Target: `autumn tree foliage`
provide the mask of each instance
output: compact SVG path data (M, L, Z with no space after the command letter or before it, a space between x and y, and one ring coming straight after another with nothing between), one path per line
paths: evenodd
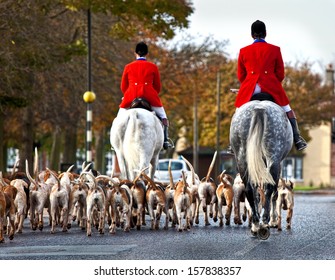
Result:
M193 143L194 137L199 137L199 146L215 146L217 126L216 121L218 109L217 102L217 77L219 73L221 78L220 89L221 100L220 109L220 121L222 125L220 127L221 141L223 145L227 145L230 119L230 112L233 108L233 97L230 93L229 89L235 86L235 63L229 60L228 56L225 52L226 41L221 42L215 40L211 37L204 38L200 43L195 41L193 37L185 37L174 45L170 46L164 46L165 52L165 56L160 55L160 66L163 85L161 96L169 116L173 121L171 126L174 130L174 135L178 136L178 130L182 127L187 127L189 142ZM197 117L197 124L198 136L195 135L194 121Z
M85 116L85 107L82 96L86 89L87 49L87 9L92 10L93 58L93 72L94 90L99 95L94 105L95 131L104 131L105 126L111 124L121 97L119 89L119 80L124 64L128 62L132 53L128 52L135 41L150 33L152 37L168 39L172 38L176 29L187 27L188 23L187 17L192 11L192 6L186 1L175 0L159 1L73 1L25 1L3 0L0 5L2 35L3 42L0 47L1 61L1 87L0 91L1 111L0 125L1 135L0 169L4 170L5 154L8 145L20 148L21 168L25 168L23 163L26 158L31 162L34 145L41 146L43 150L53 151L47 164L52 168L58 168L60 152L71 161L70 153L75 156L76 145L83 141Z

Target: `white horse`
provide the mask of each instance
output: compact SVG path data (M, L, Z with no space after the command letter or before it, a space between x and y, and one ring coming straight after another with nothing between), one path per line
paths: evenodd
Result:
M159 153L163 146L163 127L157 116L153 113L147 110L139 108L127 110L121 113L114 119L110 133L110 142L116 153L121 173L121 178L133 181L139 171L149 166L149 176L153 179L156 168L159 158Z

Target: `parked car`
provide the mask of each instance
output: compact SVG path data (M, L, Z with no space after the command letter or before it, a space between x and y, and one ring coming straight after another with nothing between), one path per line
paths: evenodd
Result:
M155 173L155 180L164 183L170 183L168 168L169 162L171 160L171 170L174 183L178 182L182 177L182 171L189 171L189 169L186 163L181 159L171 159L160 159Z

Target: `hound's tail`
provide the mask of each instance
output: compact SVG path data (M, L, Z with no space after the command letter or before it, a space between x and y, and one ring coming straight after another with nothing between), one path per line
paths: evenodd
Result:
M262 140L265 135L265 131L267 124L267 116L264 108L255 108L253 114L251 121L248 138L247 140L246 157L248 163L248 167L249 181L254 184L260 185L261 184L270 184L274 185L275 183L270 173L270 170L272 163L271 159Z

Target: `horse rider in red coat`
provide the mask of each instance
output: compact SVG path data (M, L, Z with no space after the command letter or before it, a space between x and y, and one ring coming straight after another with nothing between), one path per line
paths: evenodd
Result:
M266 33L266 26L262 21L256 20L251 26L251 34L254 40L253 44L246 46L240 50L238 60L238 68L237 72L238 78L241 84L236 98L235 105L238 108L250 100L254 94L263 93L269 93L273 98L275 103L282 107L286 113L292 127L295 147L299 151L305 149L307 145L306 141L301 137L295 115L289 104L289 100L281 84L284 78L284 65L280 48L265 41Z
M160 74L157 65L146 60L146 57L148 53L148 48L147 43L141 42L136 45L135 52L136 60L126 65L123 72L120 88L124 96L120 105L119 106L119 113L129 108L133 100L137 98L143 98L149 102L153 110L162 122L164 130L164 139L163 148L166 149L173 147L168 137L168 130L169 122L165 111L159 96L161 88Z

